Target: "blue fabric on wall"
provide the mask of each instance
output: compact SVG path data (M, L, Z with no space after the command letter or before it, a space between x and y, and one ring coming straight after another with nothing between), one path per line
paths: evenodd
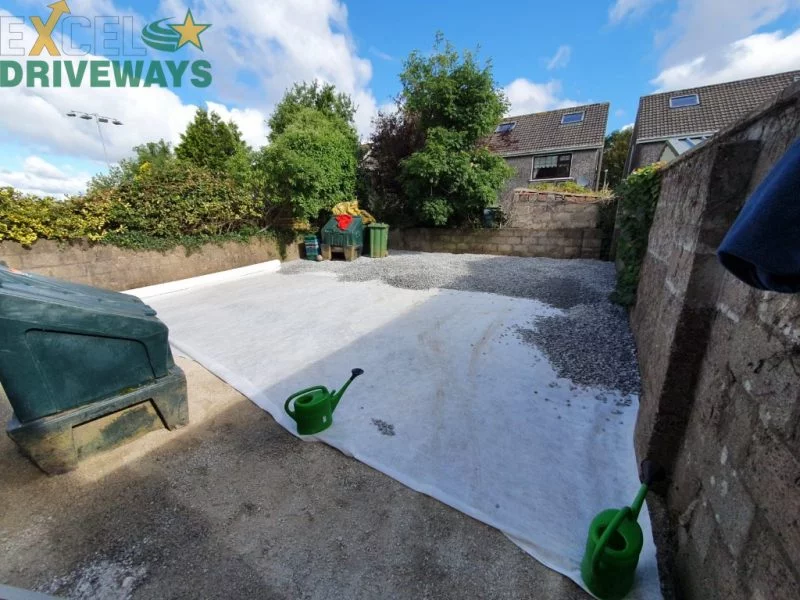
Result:
M723 266L736 277L749 285L759 289L787 293L800 293L800 138L787 151L748 200L718 249L718 257Z

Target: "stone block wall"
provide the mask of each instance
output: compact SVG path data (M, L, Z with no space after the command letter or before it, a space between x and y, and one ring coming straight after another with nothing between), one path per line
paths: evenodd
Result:
M589 229L597 227L601 199L595 196L517 189L510 197L502 200L500 204L508 226L515 228L546 229Z
M663 499L671 525L674 577L678 597L703 599L781 600L800 597L800 297L756 291L730 276L719 264L714 253L745 201L790 144L800 136L800 85L796 85L754 114L667 166L642 271L637 302L631 317L638 350L643 387L635 441L639 458L652 457L666 465L671 475Z
M227 242L221 245L208 244L188 255L182 246L166 252L129 250L105 245L91 245L86 243L64 244L47 240L39 240L30 248L26 248L15 242L6 241L0 243L0 258L13 268L75 282L117 291L142 287L240 267L281 258L281 252L276 242L260 238L255 238L248 243ZM286 246L284 259L291 260L299 257L299 244Z
M523 229L517 228L462 230L420 228L395 231L390 231L389 240L390 249L431 252L486 254L531 257L568 258L587 258L598 259L600 255L602 236L600 230L571 228L565 229Z

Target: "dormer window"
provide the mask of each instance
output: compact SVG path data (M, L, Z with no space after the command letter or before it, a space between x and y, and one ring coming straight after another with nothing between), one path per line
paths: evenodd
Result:
M691 94L689 95L674 96L669 98L670 108L677 108L693 106L700 104L699 95L697 94Z
M562 116L561 121L561 125L580 123L584 121L585 113L583 112L574 112L572 113L567 113Z
M503 123L497 126L495 133L501 133L499 134L508 133L515 128L516 122L509 122L507 123Z

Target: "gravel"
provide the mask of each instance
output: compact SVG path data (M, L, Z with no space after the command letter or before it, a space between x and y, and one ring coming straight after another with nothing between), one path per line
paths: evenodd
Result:
M534 320L531 328L517 328L516 332L522 341L537 348L545 354L559 377L569 379L575 384L615 390L625 395L638 393L640 388L637 358L625 311L608 300L615 283L615 271L612 263L590 260L569 260L489 256L485 255L398 252L383 260L361 258L353 262L335 261L315 262L299 260L284 264L279 272L288 275L323 271L337 274L340 281L363 281L380 280L395 287L418 290L436 288L489 293L537 300L562 310L563 314Z
M341 281L361 281L380 280L395 287L416 290L435 288L492 293L513 297L535 299L558 308L567 309L580 304L605 302L614 282L614 267L609 263L591 260L564 260L541 258L522 258L463 254L457 255L449 254L399 252L383 259L360 258L352 262L336 261L315 262L300 260L284 264L279 272L288 275L322 271L336 273Z
M639 393L640 385L638 367L634 343L627 324L627 315L621 307L605 303L579 305L567 310L565 316L554 316L541 318L536 321L533 329L517 328L516 332L522 341L538 348L544 353L559 377L567 378L576 384L616 390L625 395Z

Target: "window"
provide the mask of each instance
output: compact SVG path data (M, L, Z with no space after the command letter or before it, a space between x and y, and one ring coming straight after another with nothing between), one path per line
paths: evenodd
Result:
M797 82L800 81L800 75L795 75L793 78L793 82Z
M497 126L495 133L507 133L511 131L515 128L516 122L511 122L509 123L503 123Z
M584 121L584 117L585 113L583 112L575 112L573 113L568 113L563 115L561 119L561 124L567 124L580 123Z
M570 177L571 162L572 154L563 154L559 155L550 155L533 157L532 180L543 179L547 179L566 178Z
M690 94L692 95L674 96L669 99L670 104L670 108L676 108L692 106L699 105L699 96L696 94Z

